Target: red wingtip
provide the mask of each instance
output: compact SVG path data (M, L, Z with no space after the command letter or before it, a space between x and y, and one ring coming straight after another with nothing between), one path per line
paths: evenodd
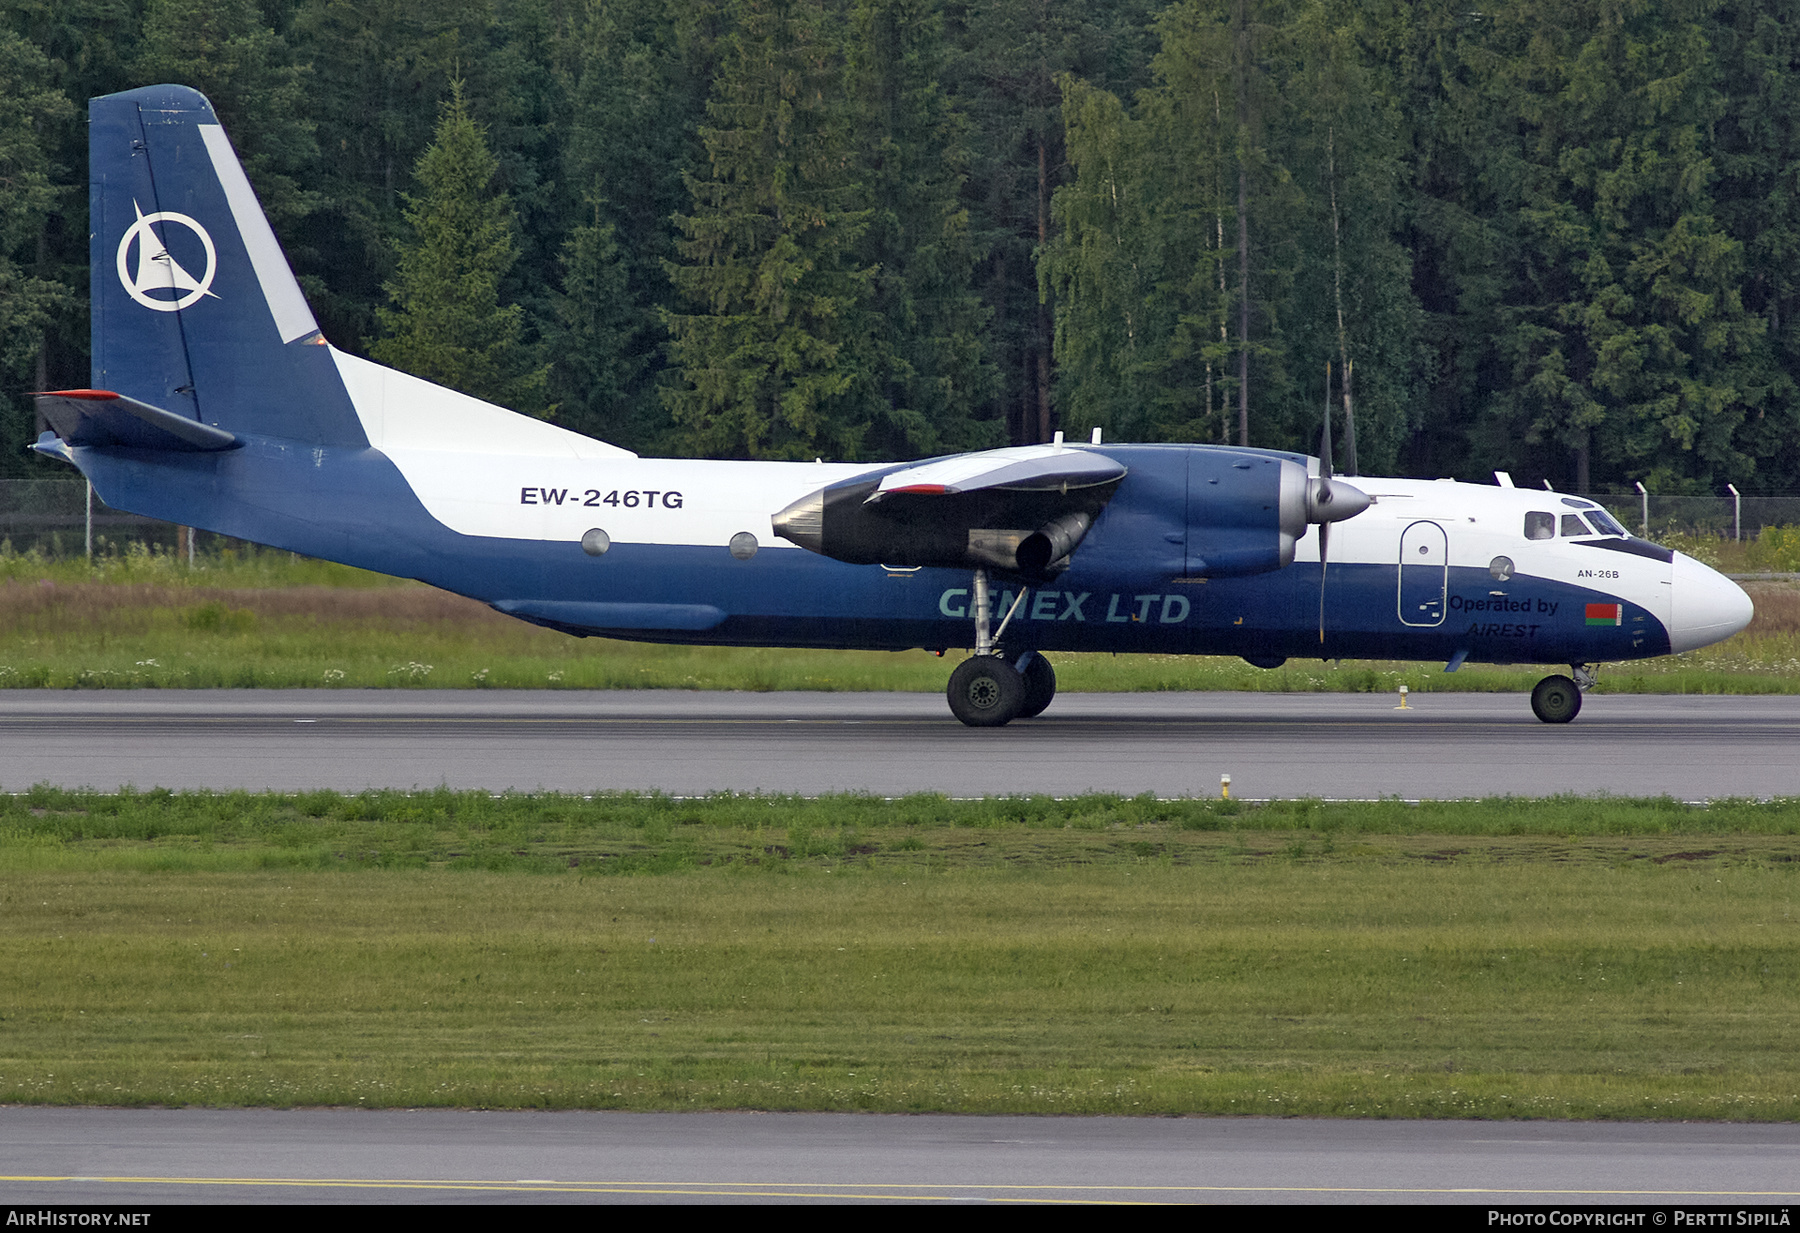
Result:
M915 484L885 490L889 496L898 493L932 495L944 495L948 490L944 484Z
M73 389L71 390L43 391L35 392L35 396L49 396L91 400L111 400L120 397L116 392L106 390L88 389Z

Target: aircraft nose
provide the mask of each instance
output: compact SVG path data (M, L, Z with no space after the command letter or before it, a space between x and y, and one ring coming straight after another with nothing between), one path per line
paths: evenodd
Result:
M1725 639L1747 626L1754 614L1753 602L1736 583L1687 555L1677 552L1673 559L1672 596L1670 629L1671 651L1678 652L1699 648Z

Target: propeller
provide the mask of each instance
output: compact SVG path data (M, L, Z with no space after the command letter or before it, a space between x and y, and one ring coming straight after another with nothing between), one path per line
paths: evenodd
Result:
M1331 431L1330 399L1331 385L1331 362L1327 360L1325 366L1325 394L1320 459L1320 478L1316 503L1321 507L1329 507L1333 499L1332 472L1332 459L1333 447ZM1330 521L1321 521L1319 525L1321 574L1319 604L1319 639L1322 646L1325 640L1326 577Z
M1321 566L1319 627L1321 645L1324 641L1325 590L1330 524L1356 516L1373 504L1373 498L1355 486L1333 478L1333 449L1330 407L1330 365L1328 361L1325 404L1320 446L1320 471L1316 478L1309 477L1306 489L1306 522L1319 524Z

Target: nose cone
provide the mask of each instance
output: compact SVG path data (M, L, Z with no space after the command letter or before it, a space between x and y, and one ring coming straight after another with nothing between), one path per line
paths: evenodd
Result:
M1308 495L1307 518L1309 522L1323 524L1346 520L1363 512L1372 504L1371 498L1358 488L1337 479L1318 478L1309 485Z
M1728 638L1748 625L1754 614L1753 602L1737 584L1691 557L1678 552L1673 557L1672 595L1670 632L1671 650L1677 652L1696 649Z

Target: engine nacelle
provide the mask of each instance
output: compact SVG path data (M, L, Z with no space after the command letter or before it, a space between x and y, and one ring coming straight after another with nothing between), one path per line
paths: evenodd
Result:
M1311 525L1340 521L1362 512L1371 503L1368 495L1340 480L1311 476L1301 464L1272 453L1195 448L1189 455L1187 521L1187 575L1193 577L1229 577L1271 572L1292 565L1296 544Z
M903 567L987 568L1029 580L1046 581L1064 571L1127 478L1126 460L1142 468L1121 522L1114 518L1104 554L1157 557L1153 568L1191 577L1225 577L1270 572L1292 564L1296 544L1310 525L1350 518L1368 506L1370 498L1346 483L1310 476L1298 456L1270 451L1202 446L1126 446L1110 451L1052 446L1016 447L893 467L840 481L807 495L771 516L774 533L805 549L849 563Z
M1047 580L1068 568L1068 560L1118 487L1126 468L1103 456L1066 451L1044 463L1047 475L1008 475L1009 483L959 489L940 483L895 484L890 476L859 477L834 484L795 502L772 517L774 533L806 549L849 563L912 567L989 568L1033 580ZM1022 465L1002 458L1015 472L1044 460L1029 457ZM906 472L910 475L935 464L923 464Z

